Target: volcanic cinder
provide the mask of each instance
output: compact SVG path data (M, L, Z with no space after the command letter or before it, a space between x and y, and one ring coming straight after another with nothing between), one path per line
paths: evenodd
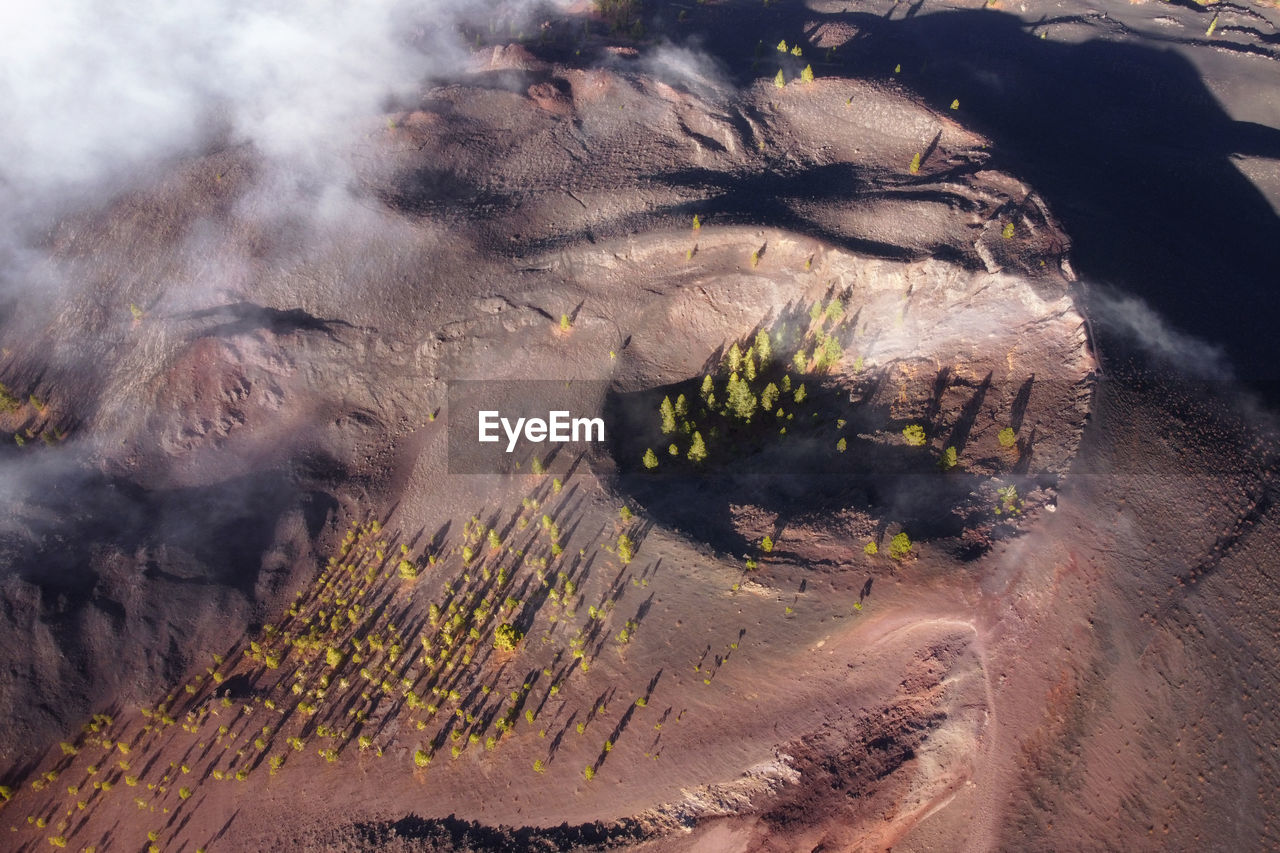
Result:
M637 30L579 35L586 10L560 12L524 43L484 33L468 68L342 133L360 139L334 215L277 208L269 191L280 167L252 145L227 143L164 164L126 191L57 219L39 244L43 274L75 285L9 304L3 323L4 481L0 756L5 849L729 850L1262 849L1279 845L1276 702L1275 433L1265 404L1168 366L1182 339L1162 327L1135 341L1134 307L1078 280L1067 217L1001 153L994 120L968 121L963 101L934 103L895 74L839 72L873 16L821 8L745 11L691 6L710 54L720 26L803 37L803 61L767 42L746 60L659 46ZM450 436L450 380L583 383L584 416L604 419L610 439L587 449L523 448L505 474L451 471ZM738 382L751 389L751 418L726 411ZM669 429L659 415L663 399L682 402ZM796 80L812 54L817 80Z

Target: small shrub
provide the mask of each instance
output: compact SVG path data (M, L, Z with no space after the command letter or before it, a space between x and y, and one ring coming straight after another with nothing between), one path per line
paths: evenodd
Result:
M906 443L910 446L923 446L926 442L926 436L923 427L917 424L911 424L904 428L902 432Z
M1003 514L1012 516L1021 514L1022 509L1022 505L1015 485L1009 485L1009 486L998 488L997 493L999 503L995 510L995 514L999 515Z
M1017 437L1015 431L1010 427L1006 427L1000 431L997 437L1000 446L1007 449L1013 447L1017 441Z
M956 448L953 446L949 446L944 451L938 462L938 467L945 471L948 471L956 467L958 461Z
M891 558L898 560L904 559L911 552L912 544L908 535L904 532L900 532L891 539L889 554Z
M764 536L761 542L761 550L768 554L773 551L774 543L770 536Z
M425 768L430 764L432 757L430 753L423 749L417 749L414 755L414 764L419 768Z

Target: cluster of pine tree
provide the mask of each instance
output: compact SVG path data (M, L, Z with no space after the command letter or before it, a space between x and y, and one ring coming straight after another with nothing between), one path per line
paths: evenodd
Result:
M661 432L670 441L666 455L700 465L708 459L708 445L732 444L734 436L776 427L779 436L787 435L787 425L810 398L803 379L806 374L828 372L843 358L843 349L835 333L846 315L840 300L834 299L825 306L817 302L809 313L809 325L798 333L793 350L780 354L775 349L789 338L784 328L773 334L763 328L752 337L732 343L717 371L704 375L695 397L693 391L664 396L658 408ZM648 470L657 469L661 463L659 454L649 447L641 459Z

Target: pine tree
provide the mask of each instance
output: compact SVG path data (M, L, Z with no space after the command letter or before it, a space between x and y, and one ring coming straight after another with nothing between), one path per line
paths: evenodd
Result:
M689 460L696 463L702 463L707 457L707 453L703 439L699 431L694 431L692 438L692 443L687 455Z
M785 88L786 83L783 71L780 69L774 79L775 86L780 89Z
M803 402L807 395L804 384L802 383L795 392L794 397L795 403L799 404Z
M646 451L643 457L643 463L646 469L652 470L658 466L658 460L653 450L649 447Z
M801 77L802 82L809 83L814 82L814 73L811 65L807 65L802 72Z
M921 155L917 152L913 157L909 166L909 170L911 174L916 174L920 171L921 163Z
M820 370L824 370L835 364L840 358L842 354L842 349L834 337L830 336L825 336L820 347L815 351L816 367Z
M684 394L679 394L675 403L674 413L677 418L683 421L688 418L688 407L686 398Z
M953 445L945 449L937 465L943 470L947 471L957 466L958 461L957 456L957 450Z
M761 393L760 398L761 407L766 411L772 411L778 398L779 392L777 387L774 383L770 382L766 386Z
M660 406L661 426L663 434L671 434L676 430L675 411L669 396L664 396L663 400Z
M713 391L713 381L710 375L706 375L702 381L700 393L705 400Z
M741 367L742 355L741 350L736 342L732 344L727 356L727 365L730 373L736 374Z
M749 423L756 409L758 399L751 393L749 384L735 374L730 378L727 392L729 409L738 418Z
M770 336L766 330L762 329L757 332L755 339L754 347L759 359L760 365L762 369L767 365L771 358L772 354Z

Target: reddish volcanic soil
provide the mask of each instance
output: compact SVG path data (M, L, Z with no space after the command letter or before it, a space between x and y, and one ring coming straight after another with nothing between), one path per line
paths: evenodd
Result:
M1034 186L1012 174L965 111L932 106L892 79L821 74L813 84L682 85L622 50L595 64L570 59L553 38L547 46L485 45L466 74L371 122L361 153L360 214L307 227L269 216L253 151L232 147L172 166L146 187L58 225L48 239L55 262L84 283L6 319L0 377L16 398L0 429L28 440L6 452L0 617L3 621L0 848L119 850L872 850L1269 849L1280 845L1277 692L1275 437L1263 415L1224 385L1205 390L1089 314L1064 224ZM460 379L599 381L590 402L615 432L605 444L531 458L511 473L457 473L450 461L447 382ZM774 353L749 369L790 389L737 434L697 394L703 375L727 394L729 346L754 347L765 329ZM821 9L805 50L819 56L858 28ZM660 432L657 403L689 387L691 429ZM710 459L688 463L692 429L707 430ZM507 625L523 634L513 651L495 642Z

